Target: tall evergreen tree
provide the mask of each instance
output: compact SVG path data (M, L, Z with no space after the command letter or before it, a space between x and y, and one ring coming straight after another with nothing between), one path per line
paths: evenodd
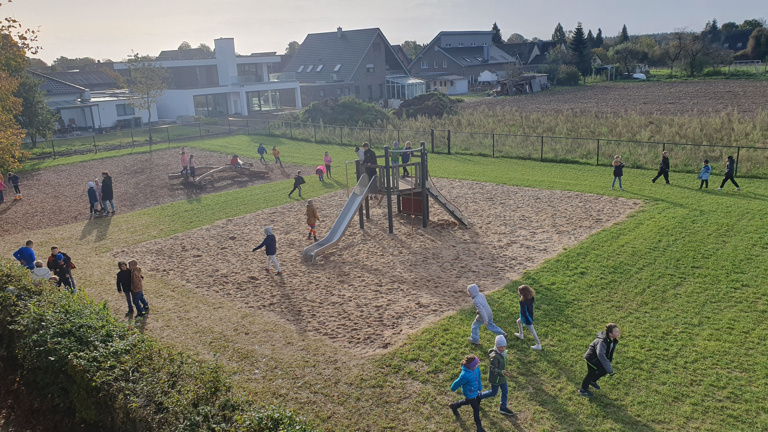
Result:
M581 22L579 22L572 34L571 40L569 44L569 47L572 53L576 66L582 74L587 74L591 68L591 65L589 61L589 51L585 34Z
M558 23L554 30L553 34L552 35L552 41L558 44L559 45L565 43L566 43L566 35L561 23Z
M619 45L627 42L630 40L627 29L626 25L623 25L623 27L620 33L617 38L616 44Z
M603 36L601 28L598 28L598 31L595 37L594 47L592 48L600 48L602 47L604 43Z
M502 36L501 31L496 22L495 21L492 27L492 31L494 32L492 36L492 43L497 46L500 45L504 44L504 40Z
M595 48L595 38L590 28L589 30L586 37L587 45L587 49L591 49Z

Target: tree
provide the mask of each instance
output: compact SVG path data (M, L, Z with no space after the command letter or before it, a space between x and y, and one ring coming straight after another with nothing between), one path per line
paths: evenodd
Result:
M746 20L737 28L740 30L754 30L765 27L766 23L764 19L749 19L751 20Z
M554 30L553 34L552 35L552 42L554 42L558 44L559 45L566 43L566 35L561 23L558 23Z
M737 23L730 21L732 22L727 22L723 24L720 28L721 31L725 34L729 34L739 29L739 25Z
M28 63L27 67L30 68L37 68L41 69L48 68L49 66L46 62L40 59L36 58L28 58Z
M750 36L746 51L749 57L754 60L765 60L768 56L768 28L763 27L754 30Z
M682 55L687 33L684 29L679 29L671 34L671 38L667 45L662 48L663 57L665 57L670 67L670 74L673 70L675 65Z
M213 54L213 49L208 45L204 43L200 43L197 48L208 54Z
M630 40L627 29L626 24L624 24L622 29L616 40L616 45L620 45L629 41Z
M595 37L594 48L600 48L602 47L604 43L603 36L601 28L598 28L598 31Z
M65 69L68 67L77 67L82 66L88 64L95 64L96 60L90 57L76 58L68 58L64 56L60 56L52 62L51 66L57 70Z
M611 48L608 53L612 62L617 63L622 67L623 72L628 73L634 73L635 67L641 60L644 52L635 43L627 42Z
M405 40L401 45L401 46L410 59L414 59L420 54L424 47L423 45L419 44L414 40Z
M573 61L576 67L582 75L588 74L591 69L591 65L589 57L589 51L586 37L581 22L579 22L572 35L569 47L573 55Z
M29 75L25 75L22 79L15 93L16 97L22 100L22 108L20 113L17 117L17 121L20 127L26 131L26 136L30 138L33 147L35 148L38 138L50 139L53 133L56 129L56 122L59 115L48 107L45 97L45 93L39 88L43 81L35 79Z
M178 47L177 49L180 50L187 50L192 48L191 44L189 42L185 41L183 41Z
M168 75L167 70L143 58L138 54L134 54L127 64L130 76L126 80L126 84L131 93L130 105L136 109L141 110L147 110L149 114L148 121L149 141L152 142L152 133L151 126L152 116L151 109L163 95L167 88L166 79Z
M523 43L527 42L527 39L522 35L518 33L513 33L507 38L506 42L509 43Z
M703 33L708 39L711 43L720 43L721 33L722 33L718 25L717 19L713 18L713 20L707 22L704 28Z
M595 48L595 38L591 30L592 29L590 29L587 34L586 39L587 45L587 49L591 50L591 49Z
M702 71L705 66L705 58L708 53L709 55L710 46L708 42L701 34L691 33L685 33L682 39L682 48L680 60L688 73L692 78L698 72Z
M494 23L491 30L494 32L492 36L492 43L497 46L501 45L505 42L502 36L501 31L496 22L494 22Z
M285 55L292 56L294 56L298 51L300 47L300 43L296 41L293 41L289 42L285 50Z

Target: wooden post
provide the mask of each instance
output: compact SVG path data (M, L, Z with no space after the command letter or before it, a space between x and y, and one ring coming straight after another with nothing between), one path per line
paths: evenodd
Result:
M541 142L540 157L540 161L543 161L543 154L544 140L544 136L541 136Z
M133 147L135 146L135 142L133 133L134 132L130 131L131 136L132 146ZM150 147L150 152L151 150L151 145Z
M450 128L447 132L447 151L450 156L451 153L451 132Z
M368 139L369 147L372 147L371 130L372 129L368 128L369 140Z
M231 136L232 133L231 124L231 120L232 119L228 118L228 132Z
M495 133L492 133L492 158L496 157L495 156Z
M290 134L290 138L293 139L292 128L292 124L293 123L289 122L289 128Z
M434 129L431 129L431 150L434 154L435 150L435 133Z
M55 149L54 140L51 140L51 143L53 156L55 159L56 157Z
M170 127L166 126L167 138L169 145L171 142L169 131L169 128Z
M427 154L426 149L423 149L421 153L421 183L422 205L422 222L423 228L427 228L427 225L429 217L429 213L427 187Z
M343 145L343 127L344 126L340 127L340 145Z
M95 135L92 136L93 139L94 153L97 153L97 146L96 144Z
M596 165L599 166L599 162L600 146L600 139L597 139L597 154Z
M384 146L385 164L385 170L384 170L386 190L387 201L388 217L388 225L389 233L393 235L393 224L392 201L392 195L391 191L392 187L392 183L390 175L390 157L389 146Z
M267 121L268 131L268 135L271 136L271 123L268 119Z
M734 166L734 177L735 177L737 173L739 160L740 154L740 147L737 147L737 155L736 162Z
M202 123L198 122L199 132L199 137L202 138L202 133L201 124Z

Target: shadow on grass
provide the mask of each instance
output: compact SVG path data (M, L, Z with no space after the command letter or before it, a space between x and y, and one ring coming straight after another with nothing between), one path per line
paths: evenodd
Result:
M10 211L18 202L18 200L8 201L10 200L5 200L0 207L0 215L3 215Z
M98 242L105 240L106 238L111 224L112 216L92 216L85 225L84 225L79 239L82 240L95 234L95 240Z

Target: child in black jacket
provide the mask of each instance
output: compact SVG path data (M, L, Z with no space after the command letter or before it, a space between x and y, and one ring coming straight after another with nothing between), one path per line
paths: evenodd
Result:
M131 291L131 271L128 267L127 263L120 261L118 265L120 271L116 275L116 284L117 292L121 292L125 295L128 306L128 312L126 313L126 317L133 315L134 311L132 302Z
M290 198L293 192L297 190L298 190L299 197L301 197L301 185L307 182L305 180L301 174L301 173L300 169L294 177L294 186L292 190L288 195L289 199Z

